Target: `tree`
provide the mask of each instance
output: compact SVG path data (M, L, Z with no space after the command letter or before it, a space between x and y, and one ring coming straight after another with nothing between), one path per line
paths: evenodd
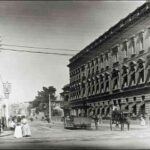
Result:
M38 95L36 96L33 102L33 107L35 107L33 108L38 107L39 112L40 111L44 111L43 112L48 109L49 97L50 94L50 99L54 101L55 99L56 101L55 91L56 93L56 88L52 87L54 86L50 86L47 88L48 87L44 87L43 86L42 91L38 91Z

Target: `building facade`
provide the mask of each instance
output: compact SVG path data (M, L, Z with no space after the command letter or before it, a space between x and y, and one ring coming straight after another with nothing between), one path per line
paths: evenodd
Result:
M150 115L150 3L147 2L128 15L128 16L120 21L101 36L82 50L77 54L70 59L69 67L70 75L70 103L73 115L78 115L81 113L88 116L91 110L95 113L105 116L109 115L111 110L112 105L118 105L122 109L124 109L132 111L133 115L147 114Z

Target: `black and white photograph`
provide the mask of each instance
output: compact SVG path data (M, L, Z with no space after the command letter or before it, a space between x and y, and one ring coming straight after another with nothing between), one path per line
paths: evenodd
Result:
M41 0L35 1L31 0L11 0L9 1L0 1L0 149L43 149L70 150L75 149L79 150L106 149L112 150L127 149L150 149L150 0L139 0L135 1L125 0L60 0Z

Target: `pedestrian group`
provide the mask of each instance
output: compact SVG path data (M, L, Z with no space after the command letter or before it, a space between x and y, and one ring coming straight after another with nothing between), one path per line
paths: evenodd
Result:
M9 125L10 129L13 130L14 130L14 136L15 138L30 137L31 135L30 127L27 120L25 116L17 116L19 117L15 117L11 119L10 118Z

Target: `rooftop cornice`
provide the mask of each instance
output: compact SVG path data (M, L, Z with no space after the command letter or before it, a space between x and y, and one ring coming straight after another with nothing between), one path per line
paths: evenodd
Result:
M148 12L149 9L150 11L150 4L149 2L145 2L142 6L139 7L131 13L126 17L123 19L122 19L116 24L107 31L102 35L90 44L87 46L82 50L70 59L70 64L67 66L71 66L69 65L71 64L80 57L87 53L97 46L103 43L104 42L117 32L118 30L122 30L124 27L128 25L132 22L139 18L139 16L146 12Z

